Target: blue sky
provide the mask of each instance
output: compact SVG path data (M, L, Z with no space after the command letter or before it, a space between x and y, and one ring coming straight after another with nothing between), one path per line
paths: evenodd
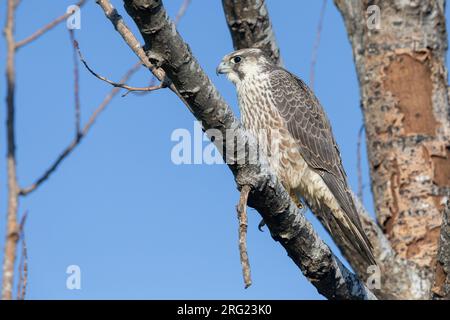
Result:
M244 290L237 241L237 222L235 210L238 194L232 175L225 165L173 165L170 155L175 143L170 138L174 129L183 128L193 131L195 119L168 89L141 96L116 97L79 147L38 191L20 200L20 214L28 210L26 229L29 260L28 299L323 299L303 276L279 244L273 241L267 229L262 233L256 230L260 217L253 209L249 211L248 247L254 285ZM21 50L17 54L17 90L16 109L18 176L22 187L32 183L72 139L74 134L73 63L68 31L63 24ZM357 81L350 47L342 20L334 5L328 1L316 70L315 92L329 115L353 191L357 186L356 161L357 134L362 122ZM233 50L220 1L193 0L178 29L207 73L227 101L238 114L235 89L226 79L215 75L215 68L223 56ZM267 5L286 68L308 81L312 49L322 1L302 0L268 1ZM93 1L89 1L81 11L82 27L75 32L84 55L94 70L117 81L137 60ZM22 39L65 11L74 1L23 1L16 12L17 39ZM83 124L111 89L107 84L96 79L82 67L80 88ZM6 166L4 157L0 157L0 248L4 247L6 200ZM81 290L68 290L66 269L70 264L81 267ZM129 83L136 86L146 86L149 80L149 73L143 69ZM5 106L2 98L0 113L2 128L0 132L2 155L6 155L4 122ZM165 6L173 18L182 0L165 0ZM0 71L5 69L5 43L2 37L0 44ZM308 214L322 237L337 250L316 220ZM120 1L111 1L135 30ZM367 208L373 212L370 190L366 187L364 197ZM6 1L0 4L0 24L4 26ZM368 184L367 163L363 153L364 182ZM5 97L5 83L2 75L0 96Z

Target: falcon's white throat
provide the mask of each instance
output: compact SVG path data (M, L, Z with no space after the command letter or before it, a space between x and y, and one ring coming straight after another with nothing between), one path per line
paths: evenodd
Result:
M262 71L263 71L261 66L258 62L254 61L245 61L240 67L240 71L239 69L240 74L244 76L243 79L240 78L238 73L234 72L229 72L227 75L228 79L237 86L243 81L249 80L250 79L254 79L260 76L261 76Z

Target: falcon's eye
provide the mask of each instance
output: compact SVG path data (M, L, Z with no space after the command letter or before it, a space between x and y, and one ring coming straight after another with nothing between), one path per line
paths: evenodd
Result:
M242 58L240 56L236 56L232 58L232 62L237 64L237 63L241 62Z

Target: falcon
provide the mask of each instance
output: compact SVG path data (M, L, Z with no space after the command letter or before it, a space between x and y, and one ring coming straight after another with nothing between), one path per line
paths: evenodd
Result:
M235 51L225 56L217 68L217 73L224 74L236 86L242 125L256 137L266 136L258 141L265 144L268 155L268 163L294 201L300 206L302 199L316 215L334 239L339 239L365 260L369 266L376 264L370 243L363 230L347 180L339 150L333 135L330 123L320 103L314 94L303 81L288 71L274 64L260 49L252 48Z

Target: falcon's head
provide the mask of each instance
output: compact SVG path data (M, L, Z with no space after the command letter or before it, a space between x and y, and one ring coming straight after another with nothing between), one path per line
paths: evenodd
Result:
M270 61L261 49L253 48L243 49L232 52L224 57L216 70L216 74L226 74L229 80L235 84L239 84L246 77L259 74L271 65Z

